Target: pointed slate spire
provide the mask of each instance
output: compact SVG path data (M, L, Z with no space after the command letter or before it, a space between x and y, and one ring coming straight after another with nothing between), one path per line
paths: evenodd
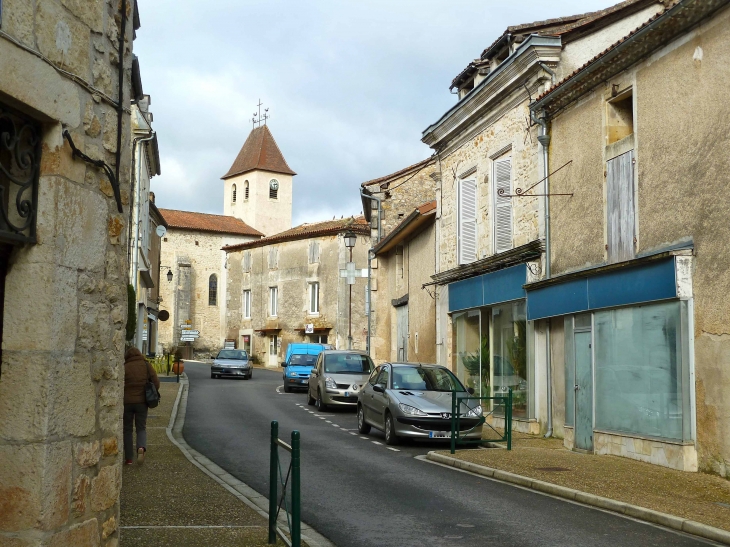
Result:
M291 175L297 175L288 165L277 145L268 127L264 125L252 130L228 172L221 179L225 179L251 171L259 170Z

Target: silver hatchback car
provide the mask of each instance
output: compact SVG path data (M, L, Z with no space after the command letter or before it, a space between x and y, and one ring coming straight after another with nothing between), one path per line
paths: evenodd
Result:
M318 410L324 410L329 406L343 406L356 407L358 400L358 394L374 368L373 362L366 353L355 350L325 350L320 353L309 379L308 388L308 404L317 406Z
M383 431L388 445L398 444L400 438L431 439L451 439L452 392L456 392L458 398L468 397L474 390L467 390L450 370L440 365L397 363L385 363L374 371L358 396L357 411L358 429L361 434L368 434L372 426ZM470 400L459 403L461 437L472 439L482 439L483 411L477 400Z

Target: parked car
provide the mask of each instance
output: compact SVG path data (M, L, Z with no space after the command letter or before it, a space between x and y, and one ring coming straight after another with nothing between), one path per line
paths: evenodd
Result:
M243 377L246 381L252 378L252 368L247 352L243 350L233 349L221 349L215 358L211 367L211 378L230 377Z
M324 410L329 406L349 406L354 408L357 404L359 392L374 368L373 362L366 353L355 350L326 350L320 353L316 364L311 373L308 383L308 405L316 404L318 410Z
M357 411L358 431L365 435L374 427L384 432L387 445L398 444L400 438L433 439L451 439L452 392L456 392L458 398L469 397L473 390L467 390L454 374L443 366L430 364L384 363L373 372L358 396ZM459 426L464 438L480 439L482 434L483 412L478 401L460 402L460 415Z
M281 364L284 368L283 378L284 392L291 392L293 388L307 389L311 371L315 364L318 356L323 350L332 348L329 344L310 343L290 343L287 348L285 361Z

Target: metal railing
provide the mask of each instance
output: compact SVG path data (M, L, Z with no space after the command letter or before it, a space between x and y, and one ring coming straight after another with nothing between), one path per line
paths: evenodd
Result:
M480 444L486 442L507 442L507 450L511 450L512 440L512 403L513 399L512 388L509 388L507 396L479 397L457 397L457 391L452 392L451 421L451 454L455 454L456 444ZM461 418L468 418L467 414L472 408L465 403L469 401L478 401L483 410L488 405L482 404L482 401L489 402L491 407L490 411L482 413L476 425L464 431L461 430ZM467 439L462 437L475 429L478 425L486 425L500 437L494 439ZM501 406L504 410L504 418L505 424L504 431L501 433L485 420L494 414Z
M291 446L278 438L278 421L271 421L269 513L268 544L276 544L278 535L289 547L301 547L301 527L300 514L301 510L300 497L300 432L295 430L291 434ZM285 536L277 526L277 521L282 505L284 506L290 539ZM289 466L285 476L282 469L278 450L279 446L291 454ZM287 501L287 488L291 478L291 509ZM279 486L282 487L280 500L279 497Z

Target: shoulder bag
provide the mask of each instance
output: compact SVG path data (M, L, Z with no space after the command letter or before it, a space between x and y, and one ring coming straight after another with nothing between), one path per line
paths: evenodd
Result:
M158 406L160 399L160 395L155 385L151 380L149 373L149 369L147 369L148 375L148 380L145 385L145 399L146 405L150 408L154 408ZM145 365L149 367L149 364Z

